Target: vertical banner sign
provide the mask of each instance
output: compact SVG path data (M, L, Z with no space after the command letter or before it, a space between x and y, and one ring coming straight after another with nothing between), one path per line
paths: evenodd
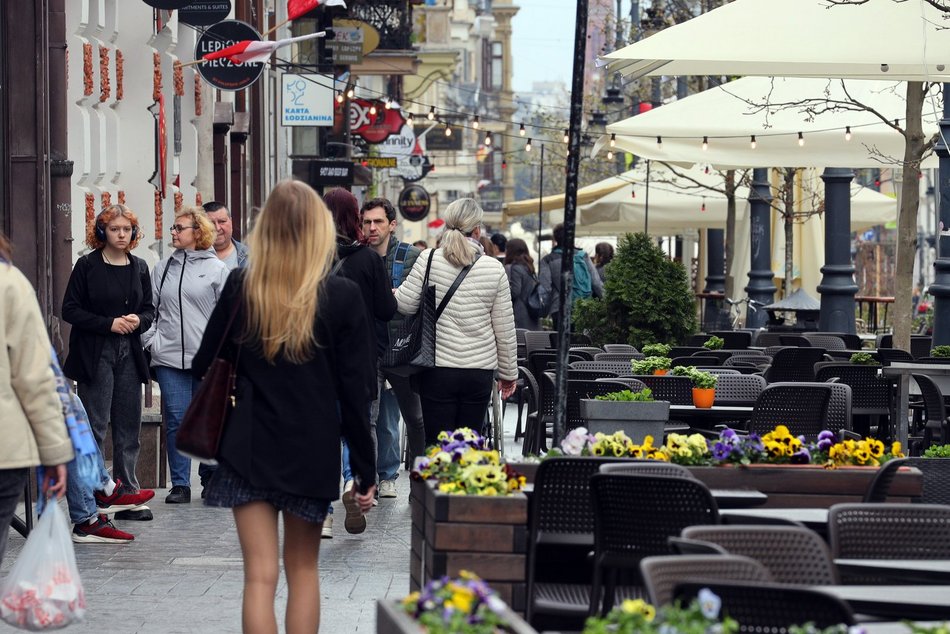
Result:
M222 58L197 64L197 69L202 78L213 87L223 90L235 91L244 89L254 83L262 73L265 63L261 62L250 62L235 64L228 59ZM254 41L262 41L261 35L250 25L240 20L225 20L208 27L197 39L195 51L195 59L200 59L205 55L225 48L245 40Z
M319 74L299 74L283 73L281 83L281 126L313 126L328 127L333 125L334 115L334 104L333 77Z

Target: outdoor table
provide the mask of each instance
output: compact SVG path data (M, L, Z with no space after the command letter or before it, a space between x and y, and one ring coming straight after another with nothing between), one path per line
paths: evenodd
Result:
M944 394L950 393L950 364L939 364L894 362L880 370L883 376L896 381L898 396L896 400L894 414L891 418L891 437L901 443L903 447L908 447L909 424L907 414L909 407L909 396L911 392L911 374L923 374L933 379Z
M759 506L766 503L768 499L767 495L759 491L748 489L709 489L712 495L720 509L744 509L750 507ZM529 483L524 486L522 490L524 494L530 497L533 492L533 483Z
M826 350L826 354L837 360L849 360L853 354L860 353L869 353L873 354L877 352L876 348L864 348L859 350L846 349L840 350Z
M830 594L846 602L855 613L894 619L933 620L950 618L950 586L946 585L827 585L811 587L812 589Z
M835 563L841 573L845 573L857 575L872 575L876 577L884 577L894 583L941 584L950 584L950 560L890 560L868 559L836 559Z
M721 515L739 515L751 517L760 517L770 519L784 519L798 522L815 531L823 534L827 533L828 508L764 508L762 509L748 509L732 511L723 509Z

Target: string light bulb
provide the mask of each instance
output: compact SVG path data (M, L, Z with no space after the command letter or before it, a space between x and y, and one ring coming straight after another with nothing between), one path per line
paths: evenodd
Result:
M445 131L444 133L446 137L451 137L452 133L452 131L451 127L447 124L446 123Z
M804 137L802 132L798 132L798 146L803 147L805 143Z
M612 150L608 150L607 155L607 160L613 160L614 156L614 152Z
M658 149L662 149L662 139L661 135L656 137L657 141L657 145Z
M519 135L523 137L526 135L526 130L523 121L520 125L519 130Z
M387 96L384 101L384 107L387 111L388 110L392 109L392 104L391 99Z
M411 127L414 123L414 119L413 115L410 111L406 120L407 124Z
M756 149L757 145L756 137L755 135L751 135L750 140L750 146L752 150Z
M431 106L429 112L427 116L428 120L434 120L436 115L434 106Z
M852 136L851 130L850 126L846 126L845 137L845 141L850 141Z
M530 152L532 148L532 139L530 138L526 141L525 150L526 152Z
M348 98L353 99L355 95L355 91L352 87L348 89L346 94Z
M501 165L502 170L507 169L507 163L506 159L503 159Z
M701 212L705 212L706 210L705 196L704 198L703 196L701 207Z
M492 139L491 134L489 131L486 135L484 142L484 145L489 147L492 146Z
M371 105L369 109L369 114L374 116L376 115L378 111L376 106L375 103L371 103Z
M616 145L616 135L617 134L613 133L611 135L609 144L611 148L615 147Z
M708 137L704 135L702 143L702 150L704 151L708 150Z
M480 122L479 115L475 114L477 115L474 115L473 124L473 129L478 130L480 126Z
M344 100L344 96L343 92L341 92L337 94L336 99L337 103L343 104Z
M563 141L565 144L569 142L569 131L566 129L564 130Z

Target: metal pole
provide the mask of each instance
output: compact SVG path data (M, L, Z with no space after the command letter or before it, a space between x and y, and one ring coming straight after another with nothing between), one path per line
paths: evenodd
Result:
M937 258L934 264L934 282L928 289L934 300L933 345L950 345L950 146L950 85L943 83L943 115L939 123L940 134L934 148L939 158L937 195L938 199L939 221L937 228Z
M819 318L819 330L826 332L842 332L852 334L856 332L854 298L858 289L854 281L854 268L851 256L851 231L850 227L851 213L850 184L855 175L850 168L826 168L821 177L825 184L825 263L821 270L823 277L817 289L821 296L821 306Z
M754 168L750 195L751 266L749 273L749 284L744 288L749 298L766 305L772 303L776 289L773 279L774 275L771 268L771 242L770 203L772 199L768 178L768 168ZM767 314L761 309L754 311L751 305L747 308L746 328L762 328L767 320Z
M583 112L585 53L587 38L588 0L577 0L573 71L565 195L564 230L564 244L559 245L562 250L559 307L560 321L557 338L558 344L558 353L555 418L553 432L552 447L564 437L566 428L567 383L572 308L573 260L576 212L576 199L580 159L581 127Z
M537 255L538 261L540 264L542 237L543 207L543 179L544 157L545 146L542 142L540 150L539 186L538 226L537 233Z
M704 289L705 293L725 293L724 250L724 237L725 231L721 229L706 229L707 268L706 285ZM719 329L724 327L724 320L722 314L723 301L719 299L705 299L704 322L703 327L706 332Z
M651 162L648 158L646 162L647 167L646 178L645 206L644 213L644 233L648 235L649 203L650 182L651 176Z

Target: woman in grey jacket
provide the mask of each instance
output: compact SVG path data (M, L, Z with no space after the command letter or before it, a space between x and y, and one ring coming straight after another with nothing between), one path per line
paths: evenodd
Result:
M176 250L156 265L152 272L152 291L156 308L156 317L152 326L143 337L143 344L150 352L152 365L159 383L166 422L167 448L172 484L166 503L189 503L191 498L190 481L191 461L174 449L177 431L198 382L191 374L192 359L199 347L207 323L230 272L227 266L215 254L211 247L216 231L200 206L180 210L171 228L172 244ZM213 467L203 464L198 468L203 486L213 472Z
M533 314L529 306L529 298L535 290L539 283L534 270L534 262L529 253L525 241L515 238L507 242L504 264L509 279L514 315L515 327L533 331L540 330L539 315Z

